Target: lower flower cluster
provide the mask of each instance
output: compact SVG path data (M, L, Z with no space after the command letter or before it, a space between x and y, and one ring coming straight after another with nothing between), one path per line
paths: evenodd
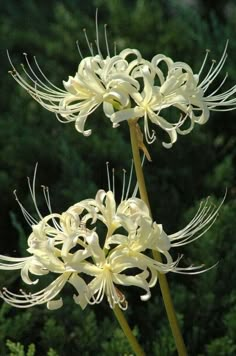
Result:
M47 274L52 274L56 278L47 287L35 293L27 293L21 290L18 295L4 288L0 293L0 297L6 302L16 307L25 308L46 303L49 309L56 309L61 307L63 303L62 298L58 296L68 281L75 289L74 301L84 309L89 304L100 303L105 297L112 309L117 305L122 309L126 309L128 304L122 287L133 286L141 288L144 292L141 296L142 301L148 300L151 295L150 288L156 284L159 274L171 272L196 274L205 271L202 266L179 267L180 256L175 260L171 257L170 250L175 247L186 244L198 238L215 222L220 205L217 209L207 201L201 205L198 211L190 223L183 229L172 235L167 235L162 226L152 220L147 206L142 200L135 197L123 200L117 205L113 191L98 190L95 199L84 200L72 206L66 211L61 214L51 212L50 199L46 199L50 211L49 215L43 217L37 207L34 190L30 190L39 216L38 222L28 213L20 203L21 209L33 229L28 239L28 250L29 256L19 258L0 255L0 270L20 270L22 279L25 283L30 285L39 283L38 277ZM152 251L158 251L164 258L158 261L152 257ZM32 279L32 275L36 275L38 279Z

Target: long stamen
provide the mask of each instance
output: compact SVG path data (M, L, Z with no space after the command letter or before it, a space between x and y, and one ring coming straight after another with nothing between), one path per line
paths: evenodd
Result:
M46 76L39 65L37 60L35 56L33 57L36 65L40 73L47 82L53 87L57 90L58 90L62 93L64 93L64 91L53 84Z
M23 215L25 219L29 225L30 226L31 226L38 223L38 222L35 218L34 219L31 215L24 207L19 200L16 193L16 189L13 193L14 193L16 201L17 201L18 205L19 205Z
M93 43L91 41L90 45L92 56L94 56Z
M228 45L228 42L230 41L227 40L223 53L220 60L214 70L211 74L210 76L212 79L212 75L215 78L218 74L222 68L227 58L227 53L226 53ZM210 79L209 77L208 79Z
M23 64L21 65L23 69L26 74L32 81L32 82L36 82L35 81L36 78L36 81L44 86L46 84L44 84L33 70L31 65L28 59L28 57L27 53L23 53L26 62L28 67L35 78L35 79L32 79L32 78L25 69L25 68Z
M181 240L171 244L172 247L176 247L187 244L196 240L206 233L214 223L218 217L218 213L221 207L224 202L226 197L227 191L226 191L224 196L220 204L217 208L213 205L208 206L208 198L205 202L202 208L203 203L201 203L197 212L194 217L186 227L178 232L169 236L172 241ZM193 236L200 231L201 231L197 236Z
M115 170L113 167L112 172L112 189L114 197L115 200Z
M203 91L205 92L211 84L219 74L227 58L227 54L226 54L223 61L222 62L220 66L219 67L220 61L218 64L215 69L212 73L208 79L208 83L204 86ZM217 68L217 72L216 70Z
M155 130L152 130L152 134L150 133L148 121L147 114L145 111L144 122L144 128L145 138L148 144L152 144L156 139Z
M228 45L228 40L227 40L223 53L219 62L216 66L212 72L211 72L211 68L214 68L213 67L213 66L210 68L210 70L208 74L201 84L200 83L201 88L202 86L204 91L206 91L206 90L214 79L217 77L223 66L227 58L227 53L226 53ZM213 61L213 64L214 66L215 61Z
M43 188L43 193L48 209L50 213L51 214L52 214L51 203L50 201L49 188L43 185L41 185L42 190Z
M82 60L84 58L82 54L82 52L80 48L78 40L77 39L76 44L77 48L80 56Z
M29 79L34 83L35 83L35 92L37 92L37 86L41 89L48 92L60 94L60 93L64 95L64 91L53 84L46 76L43 72L38 63L36 59L36 57L34 57L34 61L39 72L43 77L50 85L52 87L56 89L56 92L52 89L45 85L35 72L29 62L28 57L26 53L23 53L24 56L28 67L33 75L33 77L31 77L31 76L27 70L25 68L24 64L21 64L21 66L24 72ZM19 74L19 78L21 78L20 76Z
M202 87L204 86L207 81L208 83L208 79L212 72L215 64L215 62L216 61L212 60L212 63L208 72L204 79L200 84L199 86Z
M218 87L209 95L208 96L207 98L211 97L218 92L221 87L222 87L226 80L228 76L228 74L227 72L224 78Z
M86 41L87 44L91 55L93 56L93 51L92 51L90 42L87 35L87 34L85 27L83 30Z
M106 162L107 177L108 189L110 192L111 190L110 177L109 166L109 162Z
M38 210L36 195L35 186L36 180L36 176L38 163L36 163L34 173L32 187L31 185L29 176L28 179L27 177L29 189L31 194L35 209L37 213L41 220L42 218L43 220L43 217L39 209Z
M36 74L31 67L26 54L24 54L27 64L28 65L30 70L33 75L33 78L26 70L23 64L21 65L27 77L34 83L35 87L35 88L34 88L27 83L19 73L15 67L13 63L9 54L9 52L7 49L7 56L10 63L12 67L13 71L9 71L9 72L16 81L25 89L38 101L39 97L35 95L37 94L36 93L47 101L50 96L54 101L58 101L62 99L58 99L64 97L65 93L65 92L51 83L47 78L41 69L37 62L35 58L34 59L37 67L40 73L47 82L53 87L51 88L45 85ZM43 92L39 91L37 88L38 86ZM35 83L37 79L38 83ZM55 88L55 90L53 89L52 88Z
M43 185L40 187L42 187L44 196L48 209L51 215L52 213L53 215L51 204L50 196L49 192L49 188ZM54 217L52 217L52 220L55 228L59 230L61 229L61 227L58 223Z
M107 24L105 24L104 27L104 33L106 48L108 57L110 57L110 53L108 41L107 32Z
M198 73L199 77L200 76L205 65L207 59L210 52L210 50L208 49L206 49L206 54L203 61L202 65Z
M123 169L123 179L122 190L121 201L125 200L124 199L124 194L126 182L126 171L127 170Z
M99 38L98 22L98 9L96 9L95 21L96 31L96 38L95 43L97 47L98 53L101 57L103 57L100 49Z

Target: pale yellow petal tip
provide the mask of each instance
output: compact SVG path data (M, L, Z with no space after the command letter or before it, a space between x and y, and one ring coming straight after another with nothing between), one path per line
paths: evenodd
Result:
M56 300L52 300L48 302L47 303L47 308L50 310L56 310L62 307L63 306L63 302L61 297L60 299Z

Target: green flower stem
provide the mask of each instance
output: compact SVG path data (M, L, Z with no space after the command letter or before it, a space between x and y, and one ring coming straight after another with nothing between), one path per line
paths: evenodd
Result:
M136 356L145 356L145 354L138 342L136 338L133 334L125 318L123 313L120 308L116 305L113 310L116 317L120 325L130 344Z
M183 338L179 327L178 322L174 308L168 284L165 274L159 274L159 282L167 315L178 352L178 356L186 356L187 353ZM137 135L137 131L136 127L137 121L136 119L132 119L127 123L129 123L131 143L134 163L137 178L139 189L141 199L144 201L149 208L151 215L150 205L146 188L142 166L141 161L139 149L139 144ZM157 251L153 251L153 256L158 262L162 262L161 254Z

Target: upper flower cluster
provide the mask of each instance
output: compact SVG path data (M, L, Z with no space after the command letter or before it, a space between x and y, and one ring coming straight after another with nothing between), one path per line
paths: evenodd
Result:
M91 129L85 129L86 118L102 104L104 113L111 121L116 128L121 121L144 118L144 130L146 141L151 144L156 138L155 130L149 131L149 121L163 129L169 135L169 142L163 142L164 147L170 148L177 139L177 134L188 134L193 128L195 123L202 124L206 123L209 117L210 111L224 111L236 109L235 86L224 92L219 92L226 79L227 75L218 87L214 88L213 92L208 93L209 88L218 76L227 58L227 42L220 61L216 65L214 60L205 77L200 80L208 55L208 50L199 73L194 73L190 66L183 62L175 62L170 58L162 54L155 55L151 61L145 60L137 49L126 49L111 56L105 31L105 38L107 50L106 56L102 55L99 44L98 28L96 41L97 55L93 50L85 31L85 35L91 55L82 59L74 76L69 76L68 81L63 81L64 89L59 88L49 81L41 69L35 58L35 69L33 69L25 53L28 70L23 66L24 75L22 76L8 57L12 66L11 76L37 101L46 109L55 113L60 122L75 122L75 126L78 131L86 136L91 135ZM162 118L162 110L173 106L180 112L175 123L170 122L167 117ZM184 124L189 119L189 125Z
M192 266L185 268L179 267L180 256L174 261L170 253L171 248L186 244L200 237L215 221L219 208L215 208L206 201L189 224L183 229L174 234L169 235L165 233L162 226L151 219L148 208L144 202L134 196L122 199L120 203L116 203L113 191L98 190L95 199L87 199L75 204L61 214L52 212L47 188L43 187L44 193L50 214L43 217L38 209L35 194L34 182L30 188L33 200L39 219L37 220L28 213L18 200L23 213L31 227L32 231L28 239L28 250L29 256L19 258L0 255L0 270L21 270L22 280L27 284L37 284L39 275L53 274L56 276L55 280L45 288L35 293L26 293L22 290L18 295L4 288L0 293L0 297L11 305L22 308L47 303L48 308L55 309L62 306L62 298L57 297L68 281L75 289L74 301L83 308L88 304L100 303L105 296L111 308L118 304L120 308L126 309L128 304L120 286L134 286L143 289L145 293L141 296L141 300L148 300L151 295L150 288L154 286L158 278L158 274L170 272L195 274L203 272L202 265L196 267ZM151 251L157 251L163 256L164 262L158 261L151 257ZM37 280L31 280L31 275L37 275Z

